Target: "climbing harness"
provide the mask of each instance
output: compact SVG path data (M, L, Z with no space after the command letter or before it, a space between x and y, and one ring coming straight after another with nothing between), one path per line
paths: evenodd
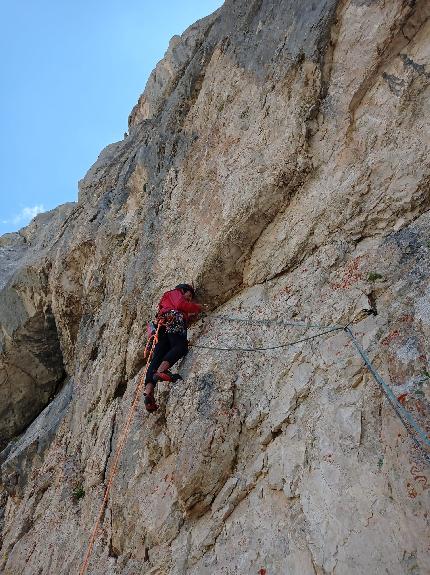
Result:
M186 338L186 330L187 332L186 323L183 314L177 310L171 310L157 316L157 321L163 323L168 333L177 333L181 334Z
M160 328L160 324L152 338L148 359L144 372L137 385L132 403L129 410L127 419L118 444L113 464L111 468L103 499L99 511L95 524L90 537L86 553L80 570L78 575L84 575L87 571L90 558L95 542L100 524L102 518L109 498L109 494L113 483L114 477L117 471L120 458L126 442L140 397L142 389L145 385L145 377L156 345L158 341L158 333Z

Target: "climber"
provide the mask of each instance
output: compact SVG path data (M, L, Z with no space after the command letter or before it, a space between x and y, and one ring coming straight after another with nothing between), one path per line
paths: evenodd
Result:
M158 409L154 396L154 389L157 381L162 380L172 382L182 378L177 374L172 374L169 370L177 361L186 355L188 350L187 331L187 325L202 311L202 306L192 301L195 296L194 288L188 284L179 284L174 289L164 293L159 303L156 322L159 326L158 341L155 347L153 357L148 368L145 381L144 403L148 412L152 412Z

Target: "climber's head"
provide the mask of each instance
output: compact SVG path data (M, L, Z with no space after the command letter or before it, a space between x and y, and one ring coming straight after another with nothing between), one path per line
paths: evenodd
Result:
M190 301L195 297L195 291L194 289L191 285L183 283L185 284L181 284L177 285L175 289L180 289L186 299Z

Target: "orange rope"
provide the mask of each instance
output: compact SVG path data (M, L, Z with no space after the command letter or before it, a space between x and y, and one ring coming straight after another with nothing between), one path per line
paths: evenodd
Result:
M154 335L151 335L148 339L147 343L144 350L144 359L146 359L149 353L151 347L152 350L152 342Z
M152 352L152 343L153 338L156 338L156 342L158 342L158 333L160 328L164 325L168 325L169 323L162 319L157 317L156 321L157 323L156 324L157 328L155 332L151 333L151 334L148 338L147 343L144 350L144 359L146 359L149 353L150 347Z
M85 575L87 570L91 554L93 550L98 531L109 497L109 495L118 466L120 458L128 436L140 396L141 391L145 384L146 374L156 345L158 341L158 337L159 325L156 332L153 337L151 348L144 372L140 380L136 389L134 399L131 405L128 415L127 420L120 438L112 467L109 476L99 513L90 537L86 553L80 570L78 575Z

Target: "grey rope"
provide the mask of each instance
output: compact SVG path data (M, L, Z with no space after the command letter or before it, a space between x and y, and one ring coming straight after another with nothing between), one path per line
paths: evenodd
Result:
M422 449L424 449L422 444L418 442L417 435L427 448L430 448L430 441L426 433L418 424L408 411L400 404L393 392L378 372L373 366L370 360L365 352L359 344L349 327L345 327L344 330L347 333L356 349L363 360L367 368L384 393L387 398L408 432L414 440L415 443ZM430 462L430 455L425 451L426 460ZM416 434L416 436L410 433L410 428L412 428Z
M234 351L251 352L272 350L279 349L287 347L313 339L334 331L342 330L345 328L336 326L314 335L302 338L274 346L245 348L246 347L222 347L208 346L197 344L189 344L190 347L194 347L202 349L214 350L219 351Z
M326 325L320 324L315 324L302 321L283 320L276 318L266 318L256 319L233 317L221 315L208 316L208 315L203 317L206 320L218 320L251 324L260 325L277 323L276 324L280 325L298 327L305 328L303 329L312 328L322 329L331 328L344 329L345 325L333 324Z
M264 351L285 348L300 343L314 339L321 336L335 331L342 330L346 332L370 373L378 384L415 444L420 450L426 462L430 464L430 456L427 450L430 446L430 441L428 436L425 431L421 428L412 416L399 402L391 389L373 366L367 355L354 336L348 324L346 326L313 324L305 322L298 322L287 320L280 320L276 318L268 318L256 319L232 317L220 315L214 316L206 316L205 319L210 319L259 325L273 323L295 327L324 329L324 331L307 337L274 346L247 348L206 346L197 344L190 344L190 347L219 351L236 351L249 352Z

